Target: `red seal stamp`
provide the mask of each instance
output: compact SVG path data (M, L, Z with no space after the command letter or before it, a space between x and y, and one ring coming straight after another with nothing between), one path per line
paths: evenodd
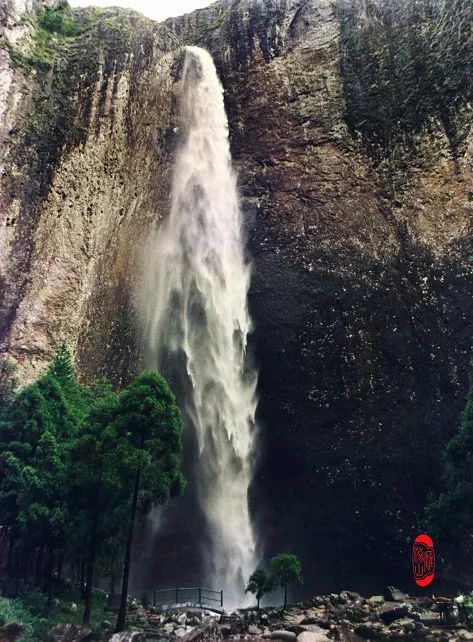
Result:
M433 581L435 574L435 553L432 539L426 534L422 534L417 536L413 544L412 553L412 568L414 579L417 585L423 587L427 586Z

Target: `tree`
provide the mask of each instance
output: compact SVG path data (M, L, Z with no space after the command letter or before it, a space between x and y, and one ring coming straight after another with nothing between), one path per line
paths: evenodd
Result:
M269 573L263 569L256 569L250 577L245 591L254 594L257 600L257 608L260 609L260 601L263 596L274 589L274 584L273 579Z
M121 599L116 628L117 632L122 631L125 626L132 546L135 521L138 508L145 512L149 511L156 503L164 504L172 497L179 495L183 490L185 483L181 473L178 455L181 449L181 439L182 425L179 411L174 396L164 378L154 372L146 372L134 379L128 387L124 389L120 395L115 421L118 431L127 436L127 443L122 452L122 460L125 470L125 479L134 481L129 487L131 498L124 562Z
M286 609L287 603L287 588L288 584L294 584L300 586L303 584L301 573L302 570L300 562L296 555L285 553L281 553L272 558L270 564L270 571L275 585L278 585L284 588L284 609Z
M70 440L77 426L77 422L57 380L48 372L35 383L23 389L11 403L0 425L0 506L4 525L8 525L12 551L16 550L15 574L18 587L20 560L22 551L28 558L30 549L48 553L47 573L45 578L49 601L51 600L54 547L63 547L67 517L67 486Z
M442 550L454 552L457 559L460 551L464 551L466 560L471 559L473 532L473 385L473 360L470 365L470 384L465 408L463 412L458 432L448 442L445 449L441 492L437 496L432 496L426 508L425 514L428 528L441 545Z
M108 530L111 529L110 517L118 508L126 503L120 476L120 461L123 445L118 435L114 421L118 403L117 397L110 384L105 378L93 383L88 392L90 409L72 448L72 459L76 462L72 475L73 479L71 497L76 510L76 515L81 524L86 526L83 544L86 556L85 588L83 622L90 623L94 570L101 543L106 539Z

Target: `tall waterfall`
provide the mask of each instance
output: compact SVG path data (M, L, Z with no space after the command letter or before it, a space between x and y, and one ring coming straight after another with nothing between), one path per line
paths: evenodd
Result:
M251 479L253 447L255 434L256 374L247 360L247 337L251 327L247 304L251 268L245 260L241 213L229 147L228 124L224 106L223 92L211 55L201 48L188 47L186 53L180 89L182 144L176 158L170 215L157 234L152 252L151 287L147 289L148 335L153 366L165 371L171 369L183 382L182 406L195 432L198 453L193 463L198 500L207 520L210 544L206 553L207 581L225 591L225 605L235 606L243 603L245 582L254 568L255 556L255 538L248 509L248 490Z

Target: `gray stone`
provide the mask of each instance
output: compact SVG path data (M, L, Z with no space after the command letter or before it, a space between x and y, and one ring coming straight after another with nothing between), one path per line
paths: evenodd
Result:
M375 639L381 636L384 632L388 633L382 623L378 622L368 622L357 625L354 629L355 634L365 639Z
M23 625L17 621L12 623L6 624L0 627L0 639L1 641L5 640L7 642L13 642L20 636L23 631Z
M340 592L340 602L347 604L361 604L364 599L360 594L352 591L345 591Z
M330 642L330 638L327 636L327 632L320 628L319 631L307 631L300 633L297 637L297 642Z
M384 605L378 610L378 615L383 623L389 625L394 621L401 618L405 617L409 612L410 608L407 604L403 603L401 604L393 602L389 602Z
M58 624L50 629L49 634L54 642L86 642L92 639L93 635L92 629L88 626L82 625L77 625L68 623L66 624Z
M188 633L187 627L179 627L174 631L174 635L177 637L182 637Z
M383 596L379 595L374 595L367 599L367 602L370 606L375 607L381 606L385 601Z
M389 586L385 588L384 595L384 599L388 602L402 602L410 596L393 586Z
M109 642L146 642L146 637L144 633L140 631L133 630L131 631L126 631L114 634L109 640Z
M272 632L271 632L270 636L272 640L273 639L283 640L285 642L293 642L297 637L295 633L291 631L285 630L277 630Z

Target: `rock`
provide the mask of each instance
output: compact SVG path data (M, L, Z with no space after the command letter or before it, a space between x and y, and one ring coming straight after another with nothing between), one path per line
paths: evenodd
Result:
M72 603L63 603L60 608L61 608L61 611L67 614L76 614L78 609L78 605L74 602L70 602Z
M144 633L140 631L133 630L131 631L124 631L119 633L115 633L109 640L109 642L146 642L146 637Z
M357 605L362 603L364 599L360 594L352 591L345 591L340 592L340 602L347 604L357 604Z
M330 642L330 638L327 635L326 631L320 628L319 631L307 631L300 633L297 637L297 642Z
M401 618L391 623L389 628L392 629L397 628L402 629L406 632L411 632L415 631L418 625L414 619L410 618Z
M261 634L261 630L256 625L252 624L250 624L248 628L248 633L255 636Z
M385 601L383 596L379 595L374 595L367 599L367 602L370 606L375 607L381 606Z
M277 630L272 632L271 632L270 636L272 640L273 639L283 640L285 642L293 642L297 637L295 633L291 631L285 630Z
M327 630L331 628L332 623L329 619L325 618L321 618L315 623L307 624L303 626L304 630L317 632L321 629L325 629Z
M385 587L384 595L384 599L388 602L402 602L409 597L407 594L392 586Z
M50 629L49 634L53 641L54 642L85 642L92 639L93 635L92 629L88 626L82 625L77 625L68 623L66 624L58 624Z
M12 623L6 624L0 627L0 641L6 640L4 642L13 642L20 636L23 631L23 625L17 621Z
M173 632L175 628L174 624L171 622L169 622L165 624L163 628L165 633L168 634L174 633Z
M463 640L467 640L469 641L473 640L473 632L469 631L465 629L461 629L457 631L457 633L458 637Z
M354 629L355 634L365 639L375 639L379 637L386 630L382 623L378 622L368 622L357 625Z
M409 613L409 606L403 602L402 604L391 602L389 602L384 605L378 610L378 615L384 624L388 625L394 621L401 618L405 616Z
M179 638L184 636L185 634L189 632L186 627L178 627L174 632L174 636Z

